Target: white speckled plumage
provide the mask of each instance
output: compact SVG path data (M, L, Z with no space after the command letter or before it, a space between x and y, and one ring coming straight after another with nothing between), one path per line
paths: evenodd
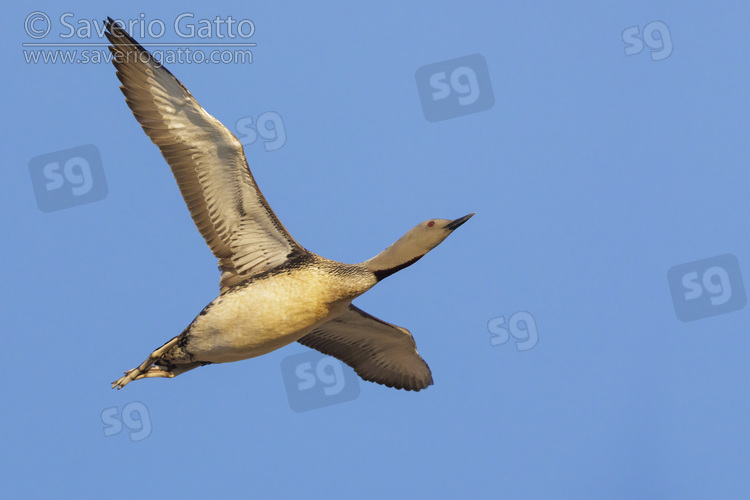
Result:
M409 331L373 317L351 304L352 300L389 275L414 263L474 214L453 220L433 219L417 225L394 244L368 261L355 265L331 261L307 251L292 238L270 208L251 175L239 140L202 108L182 84L116 23L109 19L106 23L115 67L126 102L150 139L158 146L170 166L196 226L219 261L221 292L182 333L152 352L145 361L112 384L118 389L139 378L172 377L206 364L230 362L260 356L296 341L339 359L352 366L362 378L391 387L418 391L432 384L431 371L416 350L416 345Z

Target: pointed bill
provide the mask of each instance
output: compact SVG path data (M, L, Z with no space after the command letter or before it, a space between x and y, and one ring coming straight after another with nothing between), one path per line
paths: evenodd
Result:
M452 231L456 229L470 219L476 213L472 213L467 215L460 218L454 220L444 226L446 230L447 229Z

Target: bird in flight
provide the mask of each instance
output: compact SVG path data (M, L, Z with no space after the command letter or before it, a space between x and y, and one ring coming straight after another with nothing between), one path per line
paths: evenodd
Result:
M354 306L351 301L393 273L413 264L475 214L455 219L430 219L419 224L378 255L359 264L346 264L326 259L305 249L290 235L269 206L251 174L241 143L229 130L200 106L188 89L110 17L105 24L116 73L128 106L150 139L156 144L171 168L195 224L220 263L220 294L179 334L151 353L145 361L111 384L119 389L136 379L158 377L174 377L199 366L243 360L269 353L295 341L345 362L363 379L399 389L418 391L433 384L431 370L416 350L416 343L408 330L380 320Z

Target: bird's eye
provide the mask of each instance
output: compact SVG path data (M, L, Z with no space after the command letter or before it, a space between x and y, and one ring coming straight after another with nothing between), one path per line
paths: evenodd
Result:
M434 221L429 221L427 225L429 226L427 227L433 227L434 225Z

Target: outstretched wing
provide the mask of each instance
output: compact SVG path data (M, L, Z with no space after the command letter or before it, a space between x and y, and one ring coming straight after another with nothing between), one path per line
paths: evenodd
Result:
M183 197L198 229L219 261L222 289L236 284L249 277L278 266L305 251L289 234L275 215L257 186L250 171L240 142L228 129L203 109L184 86L145 49L140 45L118 24L108 17L106 35L111 44L110 50L126 102L150 139L158 146L173 172Z
M417 351L415 341L408 330L377 319L351 304L348 309L338 317L327 322L301 338L298 342L342 361L352 367L363 379L399 389L419 391L433 384L431 372L427 364Z

